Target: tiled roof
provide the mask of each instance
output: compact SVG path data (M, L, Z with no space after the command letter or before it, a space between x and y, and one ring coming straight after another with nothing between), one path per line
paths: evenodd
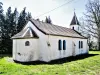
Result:
M32 19L30 20L37 29L43 33L47 35L51 35L60 36L64 36L76 38L86 38L84 37L74 30L72 30L72 29L60 26L47 23L40 21ZM38 37L38 36L32 28L26 28L28 29L24 29L20 32L12 37L13 38L28 38L33 37ZM35 35L36 36L34 36L34 35Z
M38 36L35 32L34 30L33 32L33 29L29 27L27 29L23 29L23 30L12 37L13 38L30 38L34 37L38 38Z
M47 23L43 22L37 20L31 19L31 21L38 29L39 30L44 33L48 35L53 35L62 36L73 37L82 38L86 38L84 37L78 33L76 31L69 28L64 27L60 26Z

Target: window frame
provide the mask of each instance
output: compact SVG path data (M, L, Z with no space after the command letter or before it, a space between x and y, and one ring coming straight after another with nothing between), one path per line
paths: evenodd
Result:
M81 47L81 42L79 40L79 50Z
M81 41L81 48L83 48L83 41Z
M26 41L25 44L25 46L30 46L30 42L28 41Z
M58 50L62 50L62 41L60 39L58 42Z
M63 40L63 50L66 50L66 40Z
M79 49L83 48L83 41L79 41Z

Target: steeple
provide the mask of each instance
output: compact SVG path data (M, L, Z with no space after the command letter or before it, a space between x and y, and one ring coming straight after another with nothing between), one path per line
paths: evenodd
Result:
M71 25L80 25L75 12L74 11L74 15L72 20L70 24Z
M80 25L75 12L74 10L74 15L70 24L70 28L78 32L80 32Z

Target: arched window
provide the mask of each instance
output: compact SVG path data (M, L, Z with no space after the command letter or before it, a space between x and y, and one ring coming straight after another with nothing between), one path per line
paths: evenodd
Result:
M83 48L83 41L79 41L79 49L82 48Z
M62 41L60 39L58 42L58 50L62 50Z
M81 48L81 44L79 40L79 50Z
M28 42L27 40L25 43L25 46L29 46L30 44L29 40Z
M63 50L66 50L66 42L67 41L63 40Z
M81 41L81 48L83 48L83 41Z
M74 30L74 26L72 29Z

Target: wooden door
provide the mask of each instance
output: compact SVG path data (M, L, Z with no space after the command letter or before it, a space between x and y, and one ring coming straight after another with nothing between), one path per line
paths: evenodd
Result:
M75 56L75 50L76 46L74 42L72 42L72 56Z

